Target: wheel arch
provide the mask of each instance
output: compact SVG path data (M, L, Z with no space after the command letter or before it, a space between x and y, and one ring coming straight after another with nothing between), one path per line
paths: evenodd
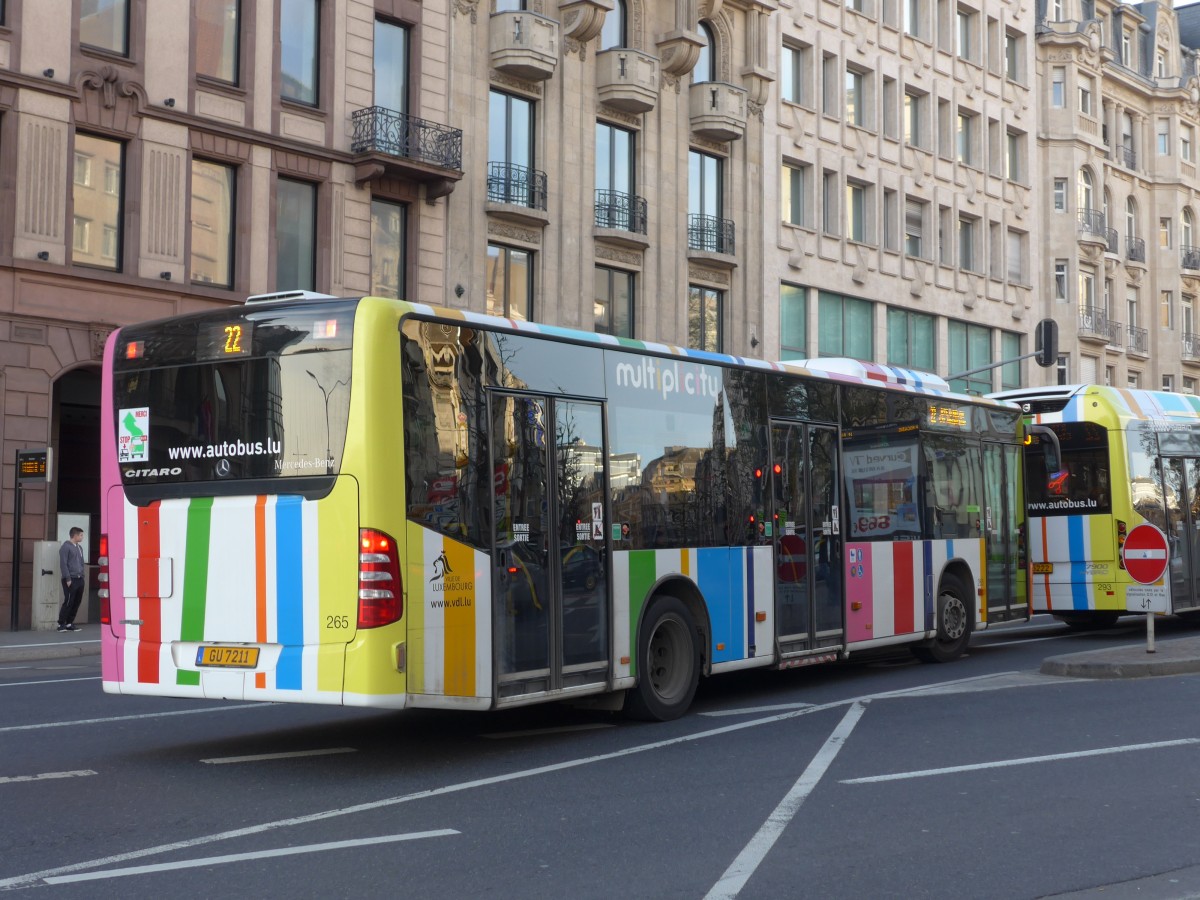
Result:
M691 615L699 633L699 644L701 659L701 673L706 676L711 674L710 650L712 629L707 607L700 589L692 580L680 575L671 575L658 580L647 592L644 598L638 615L636 631L631 635L631 647L638 647L647 612L657 596L671 596L681 601L686 607ZM639 679L643 676L640 670L634 674Z
M973 632L978 624L980 600L978 592L978 581L974 572L966 560L959 557L947 561L939 574L935 594L935 598L940 595L944 582L948 576L955 578L964 588L969 595L965 598L967 606L971 613L969 628ZM934 609L936 614L937 605L935 601ZM935 621L934 628L938 627Z

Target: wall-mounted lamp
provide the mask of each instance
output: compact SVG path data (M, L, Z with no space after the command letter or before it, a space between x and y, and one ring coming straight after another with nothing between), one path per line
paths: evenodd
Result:
M460 298L464 295L465 291L464 287L460 284L456 284L454 289L454 293L456 297Z
M37 259L43 261L49 261L50 256L49 252L44 250L37 253Z
M755 349L760 343L756 336L752 334L750 341L750 345L752 349Z
M162 280L169 281L172 279L172 275L170 271L164 271L160 273L160 277Z
M165 107L172 108L175 106L175 99L172 97L167 97L163 102Z
M44 77L49 78L53 78L56 71L52 68L46 68L43 72Z

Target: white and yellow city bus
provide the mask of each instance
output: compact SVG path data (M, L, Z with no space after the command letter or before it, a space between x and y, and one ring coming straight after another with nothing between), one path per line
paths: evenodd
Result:
M1192 616L1200 613L1200 397L1167 392L1118 389L1094 384L1010 390L993 396L1023 404L1033 433L1025 454L1028 557L1032 611L1050 613L1076 627L1109 626L1128 610L1126 592L1137 583L1125 570L1120 551L1126 537L1135 526L1149 521L1167 536L1171 612ZM1057 446L1051 451L1037 431L1048 430Z
M839 660L861 649L908 645L927 658L944 661L962 654L974 629L1028 614L1016 570L1020 411L1015 405L953 394L942 379L887 367L836 361L784 364L732 357L377 298L269 301L121 328L105 348L103 411L103 685L111 693L481 710L606 695L640 717L666 719L686 711L701 676L750 667L780 667Z

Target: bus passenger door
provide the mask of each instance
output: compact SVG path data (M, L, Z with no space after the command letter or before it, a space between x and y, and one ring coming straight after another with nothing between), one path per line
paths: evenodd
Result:
M841 583L841 542L837 501L839 480L836 429L804 424L775 422L771 428L774 531L776 628L781 656L797 655L842 644L844 631Z
M600 404L495 393L491 400L491 431L494 525L493 570L494 649L498 700L607 681L609 595L607 572L607 512L602 410Z
M985 506L983 523L985 543L987 598L986 621L990 623L1027 617L1028 603L1023 591L1018 590L1018 579L1026 574L1018 569L1018 538L1016 517L1018 504L1018 448L1011 444L983 443Z
M1200 547L1198 536L1200 513L1200 458L1166 458L1162 459L1164 482L1168 489L1166 493L1166 526L1169 550L1168 574L1171 594L1171 612L1177 612L1200 607Z

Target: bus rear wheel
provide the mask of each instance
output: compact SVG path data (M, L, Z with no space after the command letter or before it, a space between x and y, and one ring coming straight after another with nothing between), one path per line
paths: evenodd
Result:
M647 721L667 721L683 715L692 701L698 684L700 668L700 654L694 620L684 603L675 597L661 596L653 600L644 618L638 641L638 684L626 694L625 712L632 718Z
M913 648L914 653L921 661L942 663L956 660L966 652L973 628L973 620L968 592L960 580L955 576L947 575L942 580L937 601L937 635L933 640Z

